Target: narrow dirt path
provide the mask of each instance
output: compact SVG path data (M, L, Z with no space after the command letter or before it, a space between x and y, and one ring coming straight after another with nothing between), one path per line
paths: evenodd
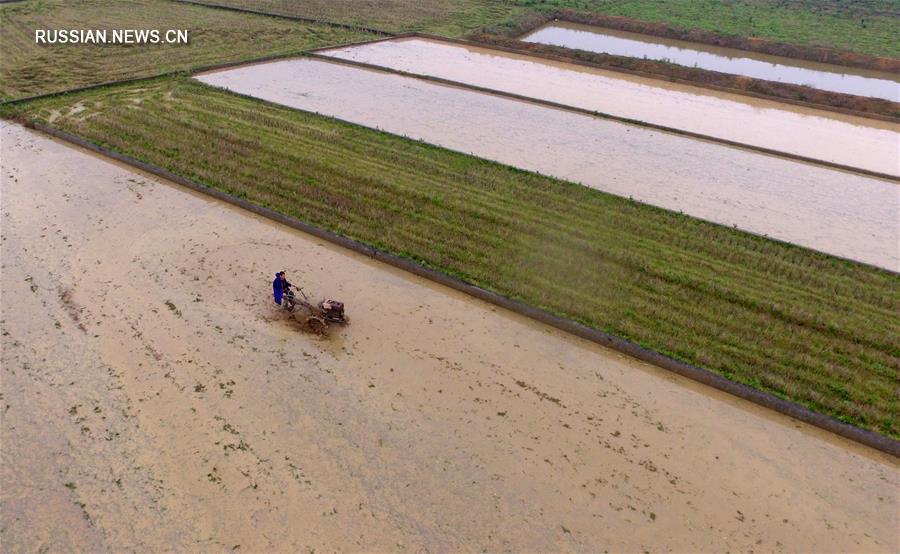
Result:
M2 533L3 550L56 551L83 550L457 550L896 551L899 475L895 460L345 251L4 122L2 142ZM273 306L268 294L273 272L283 268L308 290L345 300L353 325L325 340L299 333Z

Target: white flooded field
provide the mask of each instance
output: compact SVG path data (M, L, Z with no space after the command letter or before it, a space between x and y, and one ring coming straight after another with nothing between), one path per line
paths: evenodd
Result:
M683 130L755 146L891 175L900 175L900 125L864 118L683 85L517 54L423 38L405 38L359 45L319 52L325 55L453 81Z
M520 40L608 54L665 61L689 67L694 67L773 81L804 85L823 90L871 97L900 102L900 76L878 71L821 63L730 48L627 32L556 20L523 36Z
M197 76L205 83L307 111L316 112L533 171L554 176L672 210L896 271L900 270L900 185L887 181L676 135L475 91L382 72L311 59L294 59L236 68Z
M2 393L2 542L6 551L601 551L897 551L896 515L900 509L900 479L896 459L609 351L227 205L65 145L16 125L2 123ZM272 303L270 280L280 268L312 294L334 295L346 302L352 324L327 340L300 333Z

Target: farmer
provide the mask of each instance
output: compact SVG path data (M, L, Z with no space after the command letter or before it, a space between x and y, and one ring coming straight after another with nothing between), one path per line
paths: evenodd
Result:
M273 282L273 290L274 302L280 306L282 303L282 299L285 294L290 294L289 290L292 285L287 281L285 272L281 271L276 274L275 280Z

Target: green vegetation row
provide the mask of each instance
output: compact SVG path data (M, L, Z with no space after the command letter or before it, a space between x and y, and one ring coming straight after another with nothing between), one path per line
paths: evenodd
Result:
M850 3L842 0L383 0L374 3L378 8L370 9L371 3L358 0L198 0L207 4L254 9L268 13L297 16L370 27L395 32L418 30L449 36L459 36L483 27L516 26L514 21L536 11L570 9L588 13L627 17L652 22L663 23L685 29L698 29L741 37L756 37L803 46L832 48L871 55L900 58L900 41L898 37L899 11L894 0L865 0Z
M583 187L323 117L233 95L185 78L164 78L130 86L113 87L5 108L5 115L48 123L107 147L264 206L424 264L483 287L630 340L673 357L895 438L900 436L897 390L900 384L900 275L762 238Z
M0 100L19 98L130 78L152 76L214 64L294 53L310 48L368 39L370 35L322 25L305 24L276 18L235 13L163 0L84 0L77 2L62 0L28 0L23 2L0 5ZM41 45L35 43L34 29L189 29L191 44L126 46L100 45Z

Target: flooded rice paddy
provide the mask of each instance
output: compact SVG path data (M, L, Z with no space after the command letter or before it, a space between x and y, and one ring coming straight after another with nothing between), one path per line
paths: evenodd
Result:
M321 52L325 55L453 81L631 119L792 154L891 175L900 175L900 125L892 123L787 104L642 77L479 47L421 38L406 38L347 47Z
M885 72L820 63L723 47L602 28L577 23L557 21L543 26L522 37L524 41L616 55L665 61L686 66L774 81L808 86L822 90L871 97L900 102L900 77Z
M611 352L227 205L56 142L19 126L2 123L2 449L0 501L4 550L45 552L78 551L650 551L897 551L898 466L892 458ZM272 304L270 281L279 268L311 292L337 296L346 302L354 323L326 341L299 333Z
M566 179L611 193L793 243L894 270L900 270L900 187L891 182L736 148L452 86L441 85L414 78L311 59L293 59L198 75L205 83L312 112L316 112L533 171Z

